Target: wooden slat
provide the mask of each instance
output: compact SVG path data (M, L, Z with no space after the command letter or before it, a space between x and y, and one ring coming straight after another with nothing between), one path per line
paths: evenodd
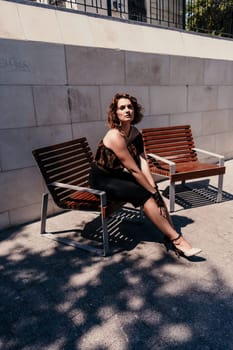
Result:
M149 159L148 162L152 172L160 175L169 176L172 181L180 181L202 177L223 174L225 173L225 167L219 167L218 165L202 163L198 162L197 156L196 152L191 149L195 147L190 125L182 125L180 126L174 126L155 128L147 128L142 130L143 139L146 153L152 153L170 160L176 162L176 173L172 175L169 172L169 166L161 161Z
M47 182L55 181L54 176L55 174L57 179L59 179L59 174L62 174L69 169L73 173L77 167L80 167L80 170L87 168L89 172L91 162L93 158L89 146L87 146L87 143L83 137L81 139L56 145L50 147L46 147L33 151L33 155L34 155L42 172L45 177Z
M89 187L88 179L89 177L90 167L93 160L93 155L85 137L78 139L37 149L32 152L37 162L44 179L55 202L59 207L66 209L95 210L101 210L99 197L89 193L51 186L49 184L56 181L72 185L76 185L84 187ZM124 204L123 202L108 201L105 210L107 216Z
M47 165L45 164L50 164L55 163L62 162L66 161L67 162L71 159L88 159L86 160L92 159L90 152L90 150L88 153L88 149L79 149L79 147L76 148L71 151L67 151L61 150L60 154L54 153L46 153L38 154L38 155L40 158L41 163L43 163L45 167Z
M80 174L82 173L86 174L88 172L89 174L90 167L90 163L86 164L82 163L72 163L62 167L53 167L53 170L49 171L48 172L49 177L51 180L52 181L58 181L60 177L62 178L68 176L69 174L80 173Z
M151 128L143 129L142 132L146 153L153 153L157 155L174 161L175 163L188 161L193 161L197 160L196 153L192 151L193 146L194 148L194 143L190 127L187 125L182 126L167 127L157 128ZM158 165L162 163L158 161Z

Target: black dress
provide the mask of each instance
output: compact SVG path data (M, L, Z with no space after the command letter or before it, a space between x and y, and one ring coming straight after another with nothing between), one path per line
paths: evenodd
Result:
M95 159L92 165L90 175L89 182L92 188L105 191L108 198L131 203L136 207L141 206L151 197L151 193L141 186L130 173L126 171L119 159L113 151L105 146L101 139L96 152ZM127 145L129 152L140 169L140 154L144 152L143 142L141 133L138 133L132 141Z

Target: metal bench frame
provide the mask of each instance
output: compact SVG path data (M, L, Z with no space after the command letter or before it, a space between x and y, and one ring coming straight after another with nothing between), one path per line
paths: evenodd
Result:
M158 128L148 128L142 129L145 151L151 172L155 174L167 177L170 181L169 189L170 207L170 212L173 212L175 208L175 183L180 181L184 184L186 180L189 180L204 177L208 177L218 175L218 189L216 202L221 202L222 200L223 176L225 172L224 160L224 156L211 152L197 148L195 146L190 125L180 125L178 126L170 126ZM198 160L197 153L203 153L209 156L217 158L219 164L213 164L202 162Z
M99 255L106 256L109 254L109 235L107 221L112 214L123 207L126 203L108 200L105 192L90 188L88 182L89 172L93 159L93 155L89 146L86 138L82 137L74 140L33 150L32 152L49 192L42 195L41 224L40 232L43 236L57 241L62 243L93 252ZM46 232L46 226L48 202L49 193L57 206L65 210L73 210L96 211L101 215L102 235L102 248L95 247L89 244L79 243L74 240L66 238L58 237L51 233ZM140 222L142 219L142 212L140 209Z

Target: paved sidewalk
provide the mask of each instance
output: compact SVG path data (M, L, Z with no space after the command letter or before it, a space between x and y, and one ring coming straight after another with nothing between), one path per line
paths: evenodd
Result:
M161 235L147 220L141 226L130 223L119 223L119 229L124 235L118 234L119 242L123 244L123 250L110 257L103 258L39 237L39 222L0 232L0 350L7 350L141 350L145 349L152 350L192 350L233 350L233 200L233 161L228 161L224 185L224 201L219 204L198 205L200 201L196 200L196 208L176 206L176 212L172 215L176 226L194 246L199 246L204 250L198 258L190 260L182 258L178 259L172 251L166 252L162 243ZM59 226L65 229L72 226L83 230L86 221L91 216L70 212L49 219L49 229L57 230ZM167 181L159 185L161 191L167 187ZM215 187L217 179L213 178L210 183Z

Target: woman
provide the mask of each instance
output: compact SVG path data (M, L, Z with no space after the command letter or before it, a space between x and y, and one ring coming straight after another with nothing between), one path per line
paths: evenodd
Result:
M142 108L135 97L124 93L117 93L113 98L108 110L108 122L109 130L99 144L90 174L90 183L92 187L106 192L109 198L132 203L135 207L142 206L145 214L161 231L165 236L165 243L167 248L170 241L177 254L188 257L193 256L201 252L200 248L192 248L190 244L181 235L176 232L164 202L160 194L151 174L145 157L142 136L138 130L134 125L141 121L142 117Z

